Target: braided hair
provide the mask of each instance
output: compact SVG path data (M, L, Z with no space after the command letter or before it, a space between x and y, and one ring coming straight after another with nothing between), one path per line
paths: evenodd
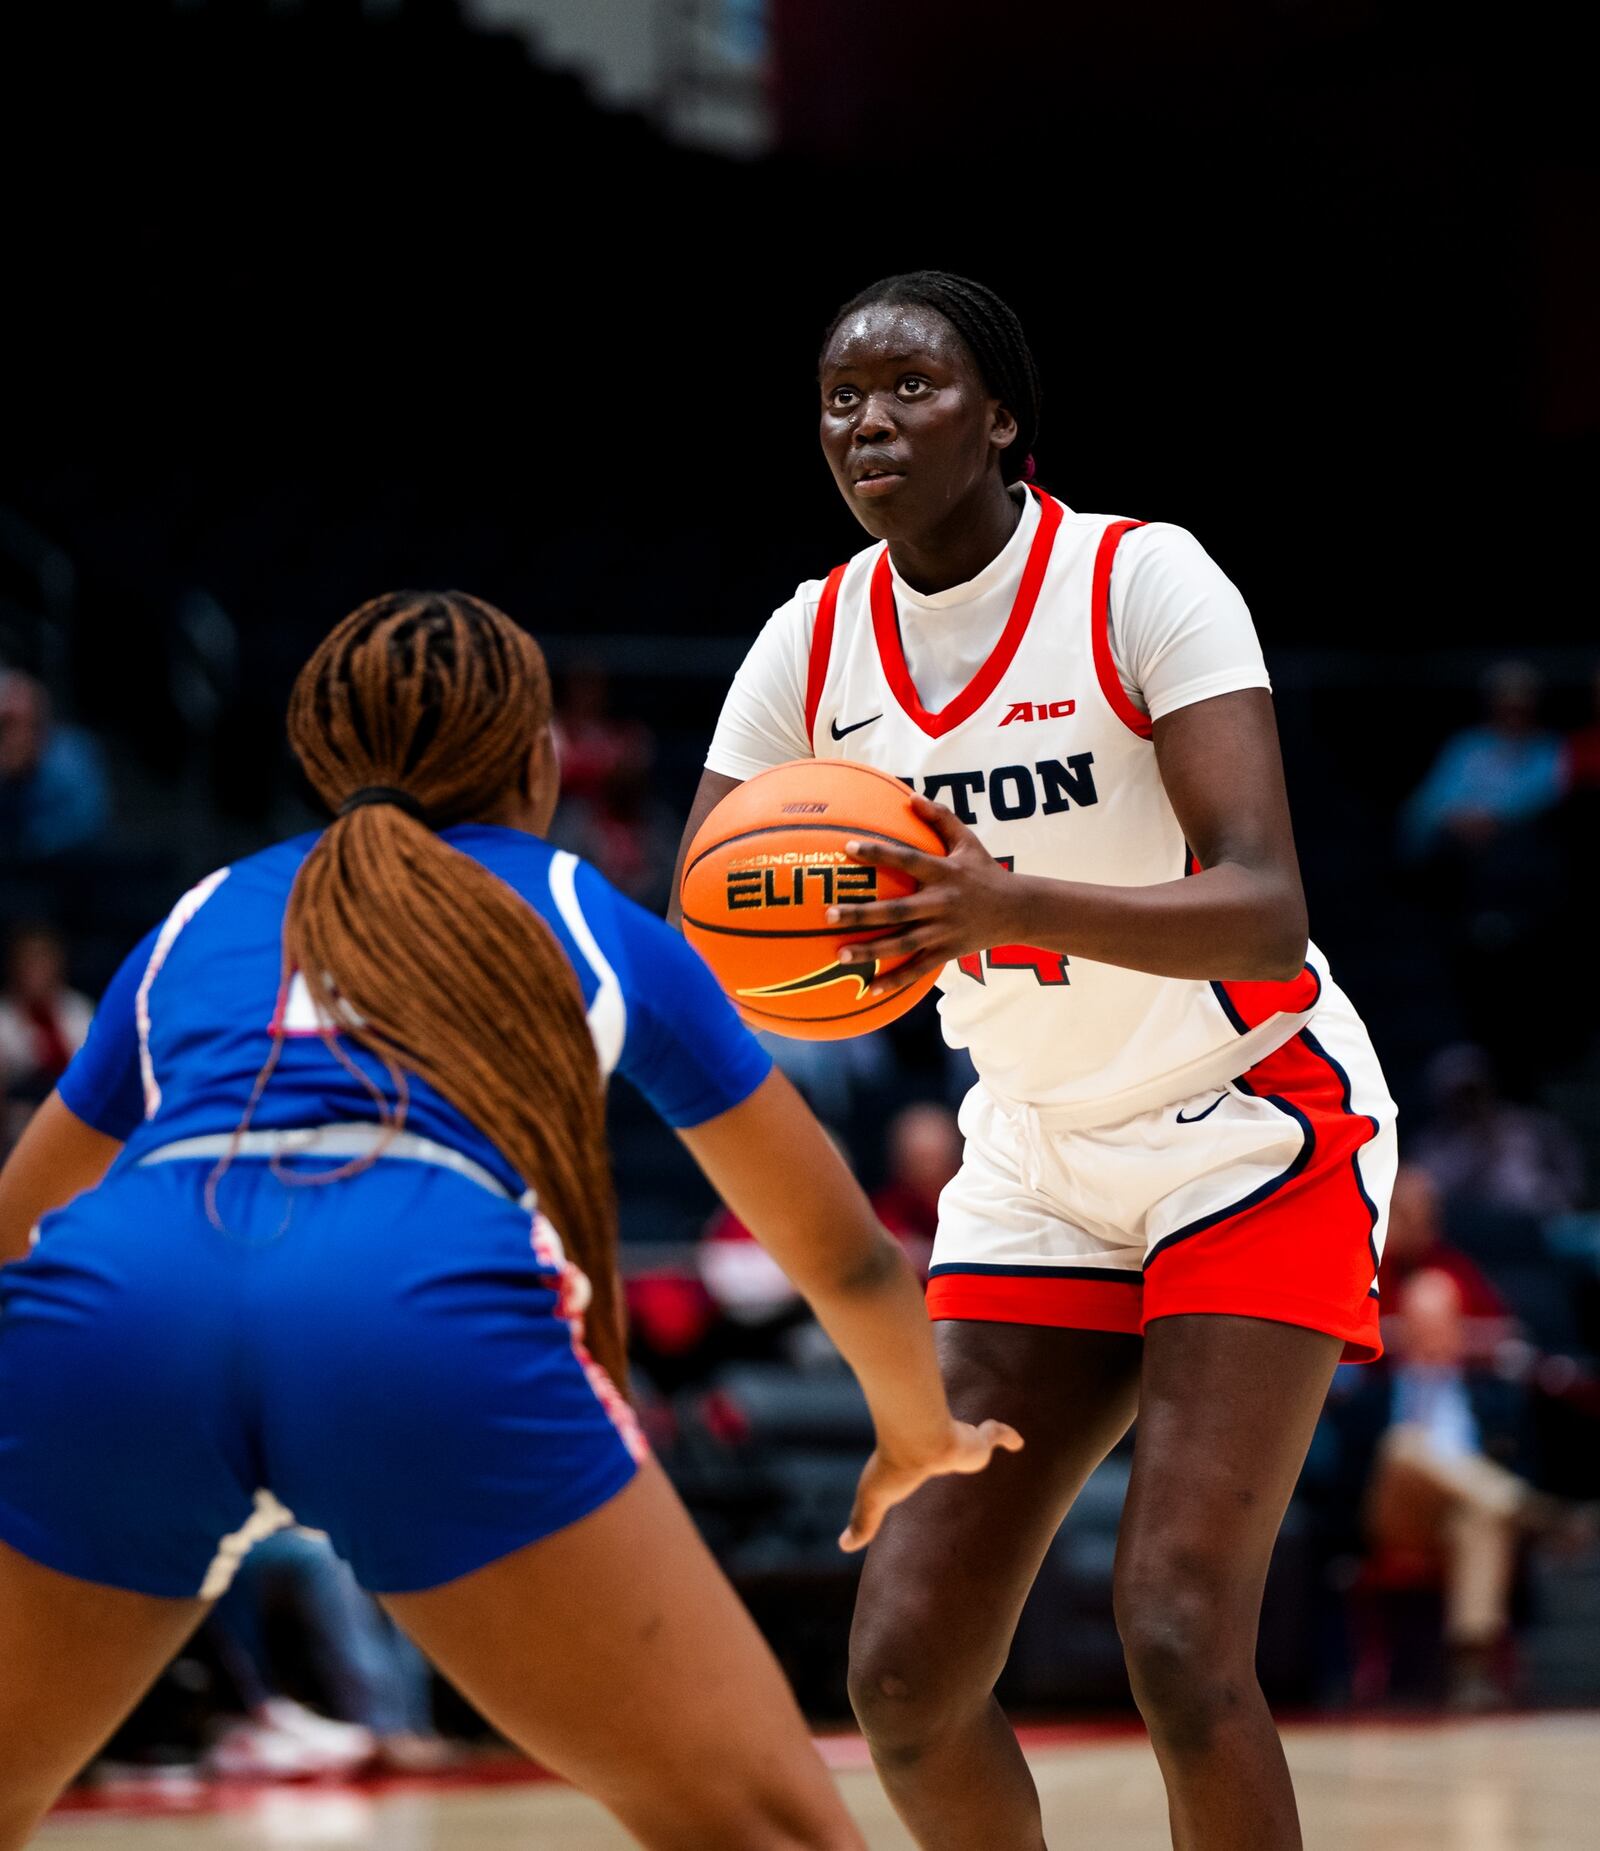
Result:
M840 306L829 325L823 343L824 354L841 324L860 309L881 304L928 307L948 321L969 351L987 391L1011 413L1017 424L1017 437L1001 456L1002 477L1008 484L1031 475L1040 421L1042 392L1037 365L1017 315L1001 297L981 283L953 273L936 270L922 270L881 278Z
M334 1030L384 1063L399 1103L376 1102L386 1124L404 1122L407 1073L420 1077L459 1110L514 1165L591 1285L586 1337L594 1359L621 1384L625 1362L613 1189L603 1129L603 1084L576 973L543 919L502 880L435 833L442 826L490 813L517 786L552 713L549 676L538 644L493 606L463 594L398 592L368 601L334 628L296 678L288 716L289 741L311 784L336 815L302 864L289 897L283 932L283 981L303 972L337 1057Z

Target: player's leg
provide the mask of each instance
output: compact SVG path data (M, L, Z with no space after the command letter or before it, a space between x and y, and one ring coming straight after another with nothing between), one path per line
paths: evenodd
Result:
M1135 1336L1002 1323L943 1320L936 1329L942 1369L954 1413L1008 1420L1025 1438L1023 1452L997 1458L981 1476L932 1482L890 1515L869 1552L857 1603L851 1646L850 1692L881 1779L899 1814L925 1851L977 1851L978 1846L1033 1851L1043 1844L1038 1798L1021 1750L993 1694L1025 1599L1060 1521L1087 1477L1127 1429L1137 1404L1141 1343Z
M645 1845L688 1851L841 1851L861 1845L773 1659L644 1446L630 1409L576 1348L560 1304L564 1282L526 1214L467 1180L431 1166L392 1162L329 1189L301 1189L288 1235L261 1245L255 1306L265 1332L256 1364L274 1489L303 1522L321 1530L417 1645L516 1743L604 1803Z
M163 1599L59 1575L0 1543L0 1841L0 1851L22 1847L55 1798L117 1726L198 1624L207 1607L201 1600Z
M1105 1162L1122 1166L1121 1194L1146 1174L1161 1191L1143 1210L1145 1356L1134 1468L1119 1541L1116 1606L1131 1681L1166 1778L1175 1844L1188 1851L1296 1851L1301 1842L1287 1766L1254 1670L1260 1602L1272 1549L1340 1355L1372 1357L1380 1344L1375 1279L1394 1164L1393 1107L1363 1028L1344 998L1327 984L1316 1024L1276 1049L1200 1111L1165 1108L1101 1136Z
M1174 1845L1185 1851L1297 1851L1302 1844L1288 1769L1254 1668L1259 1609L1270 1556L1340 1353L1341 1340L1316 1331L1246 1317L1198 1315L1159 1317L1147 1326L1134 1468L1119 1541L1115 1607L1134 1695L1149 1728L1168 1791Z
M186 1196L173 1175L126 1169L50 1217L35 1249L0 1272L0 1595L0 1848L20 1845L51 1799L91 1756L200 1621L208 1604L200 1595L255 1529L253 1460L237 1409L229 1283L247 1246L218 1240L198 1208L199 1183Z
M387 1596L384 1603L404 1629L495 1725L534 1757L598 1799L651 1851L855 1851L863 1844L813 1746L782 1673L657 1467L647 1463L625 1489L590 1515L471 1574L426 1592Z

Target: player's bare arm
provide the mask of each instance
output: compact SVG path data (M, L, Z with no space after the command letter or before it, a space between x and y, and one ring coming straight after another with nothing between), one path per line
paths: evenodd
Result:
M0 1264L27 1256L31 1234L43 1215L60 1207L102 1180L122 1146L120 1142L78 1119L57 1093L52 1091L28 1123L0 1170Z
M680 841L667 916L670 923L678 924L682 909L681 889L684 864L688 849L706 818L721 800L739 785L741 780L707 769L702 773Z
M881 1226L846 1164L788 1081L775 1070L745 1101L712 1120L678 1134L714 1187L800 1289L860 1382L873 1416L878 1445L865 1471L842 1546L857 1550L871 1541L886 1511L933 1476L983 1470L996 1448L1016 1452L1023 1442L1012 1427L987 1419L976 1425L951 1419L919 1281L899 1245Z
M920 881L919 891L905 898L833 911L868 930L893 929L856 953L842 951L840 959L905 957L909 960L871 989L885 996L955 958L999 944L1019 942L1164 976L1223 981L1287 980L1300 972L1306 947L1306 910L1293 840L1271 698L1264 689L1244 689L1181 709L1154 724L1154 746L1164 786L1201 868L1193 877L1142 887L1118 887L1014 875L986 852L976 834L945 808L918 797L914 807L939 831L950 852L943 859L878 841L850 842L847 850L862 862L901 869Z

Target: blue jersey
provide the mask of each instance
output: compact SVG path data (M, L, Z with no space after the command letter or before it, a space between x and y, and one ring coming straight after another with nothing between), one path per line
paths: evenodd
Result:
M281 926L293 880L317 836L292 839L207 877L130 954L109 986L85 1044L60 1081L60 1096L79 1119L127 1144L126 1161L175 1140L238 1128L276 1036L279 1061L249 1119L253 1129L302 1127L378 1118L369 1084L392 1100L393 1088L380 1062L346 1041L336 1055L322 1038L302 984L281 995ZM625 1075L674 1128L698 1125L742 1102L767 1075L771 1061L739 1021L708 968L677 933L618 893L593 868L529 833L466 823L442 831L443 840L495 873L528 903L555 933L579 978L602 1070ZM406 1127L474 1158L519 1193L525 1181L474 1126L424 1082L410 1075Z
M215 1597L252 1540L291 1520L326 1530L367 1588L400 1593L451 1581L582 1518L624 1488L647 1449L631 1412L584 1348L577 1285L553 1231L521 1196L525 1181L469 1121L424 1083L409 1080L408 1129L475 1162L478 1172L402 1151L322 1189L300 1185L340 1169L310 1152L219 1166L182 1142L225 1136L242 1122L277 1130L376 1120L394 1082L362 1049L323 1038L304 982L282 983L282 924L291 887L315 837L301 837L215 873L190 892L123 965L59 1091L75 1115L126 1144L107 1181L42 1219L31 1254L0 1269L0 1541L59 1572L160 1597ZM741 1103L770 1068L695 952L574 857L513 829L464 824L443 837L504 881L549 925L577 974L602 1069L626 1073L669 1124L692 1127ZM279 1060L252 1110L258 1076L275 1048Z

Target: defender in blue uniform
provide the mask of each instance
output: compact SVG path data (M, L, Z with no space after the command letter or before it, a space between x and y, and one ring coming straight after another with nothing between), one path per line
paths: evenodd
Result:
M888 1507L936 1472L980 1470L1015 1434L951 1421L915 1279L806 1110L740 1024L695 953L586 866L542 841L557 789L547 676L536 645L497 611L460 594L394 594L346 618L303 670L291 709L291 741L337 821L209 876L134 950L109 988L88 1041L0 1174L0 1415L0 1848L22 1844L39 1816L223 1589L251 1541L292 1520L322 1529L413 1636L511 1737L601 1798L645 1844L754 1848L858 1845L774 1665L652 1462L615 1377L622 1359L600 1093L612 1070L635 1083L807 1294L862 1380L880 1435L845 1542L860 1547Z
M204 880L122 965L58 1094L75 1117L124 1145L105 1186L44 1219L33 1257L0 1275L0 1538L61 1572L161 1596L222 1593L245 1525L294 1518L326 1531L366 1588L387 1594L438 1585L587 1514L630 1478L643 1445L626 1404L591 1387L557 1306L561 1278L536 1251L522 1180L488 1139L424 1081L411 1079L403 1131L388 1138L370 1123L385 1071L365 1049L319 1036L302 980L280 999L281 932L287 896L314 837L288 841ZM497 875L545 920L578 974L602 1069L621 1071L673 1127L694 1127L742 1103L769 1074L770 1060L736 1018L711 973L676 933L617 893L592 868L524 831L465 823L441 838ZM281 1045L244 1139L216 1185L216 1228L201 1197L244 1121L270 1031ZM385 1157L330 1187L309 1180L375 1149ZM426 1524L415 1522L419 1487L445 1490Z

